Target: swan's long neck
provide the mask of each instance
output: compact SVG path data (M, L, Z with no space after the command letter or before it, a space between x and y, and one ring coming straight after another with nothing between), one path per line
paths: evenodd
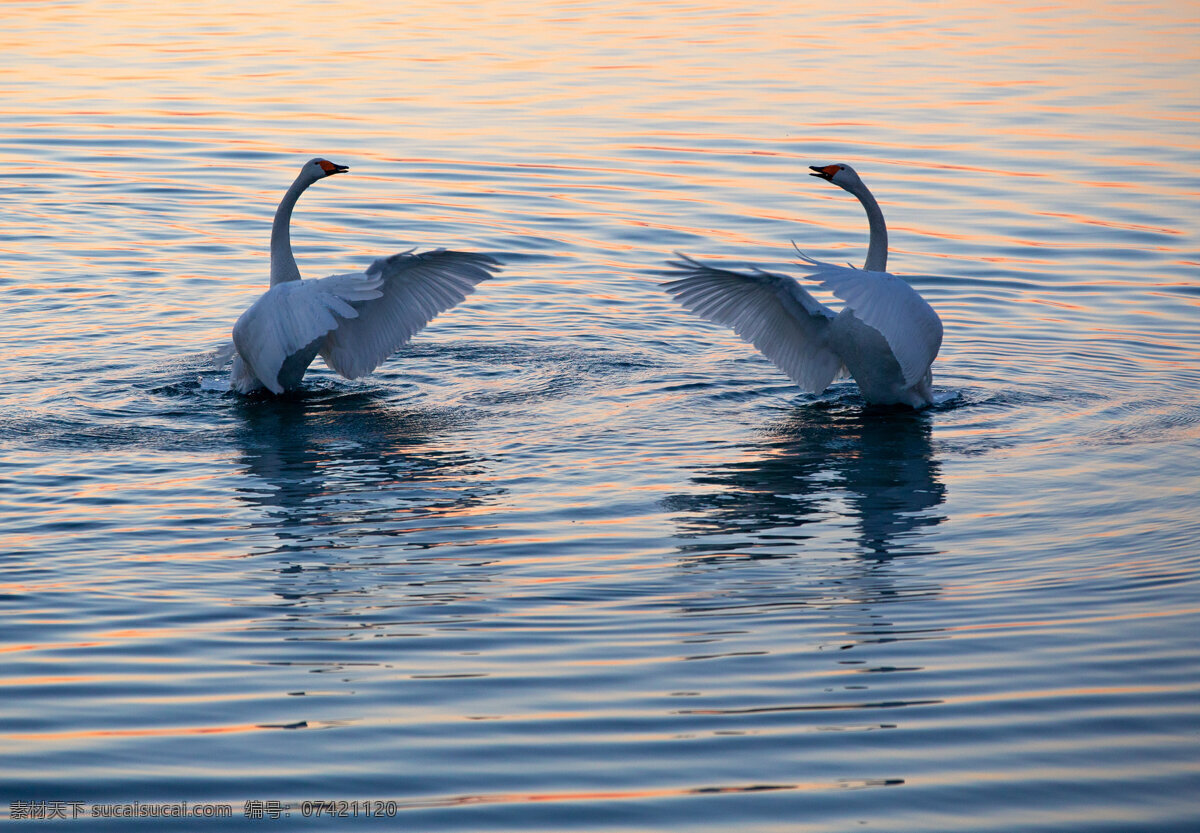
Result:
M270 248L270 282L272 286L283 282L300 280L301 276L292 252L290 241L290 223L293 210L298 199L305 189L311 184L312 180L302 176L296 179L286 192L276 211L272 228Z
M876 200L867 187L863 185L850 191L860 200L867 214L870 236L867 256L863 269L873 271L886 271L886 267L888 251L888 239L886 226L882 211Z

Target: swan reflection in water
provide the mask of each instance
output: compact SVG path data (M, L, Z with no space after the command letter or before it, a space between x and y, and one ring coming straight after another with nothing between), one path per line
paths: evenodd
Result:
M918 530L941 523L945 516L934 511L946 497L931 442L929 415L914 412L870 409L836 412L809 407L798 410L769 430L769 436L753 446L750 458L697 473L691 480L708 491L667 498L667 508L683 513L677 520L680 536L689 540L681 549L689 556L701 558L739 556L757 558L796 554L796 544L817 535L812 525L836 516L852 521L857 529L854 538L860 555L877 559L922 552Z
M302 672L347 676L346 650L328 643L373 640L377 649L353 652L354 679L385 672L397 642L382 637L437 637L441 629L461 627L492 580L487 567L463 555L462 543L491 534L482 518L500 493L481 458L453 446L453 438L478 415L462 410L405 407L374 393L308 389L304 393L239 401L234 406L242 471L237 480L246 557L257 561L263 589L275 599L271 606L254 597L257 612L249 626L262 650L252 656L275 665L296 665ZM282 643L308 646L280 654Z
M470 453L445 447L445 436L466 417L448 410L404 409L370 394L311 391L304 394L235 404L240 423L235 433L242 450L240 461L248 478L236 493L240 500L262 513L254 525L269 528L288 548L333 549L361 543L364 539L418 532L421 527L448 522L433 519L466 514L501 491L481 477L482 463ZM411 546L434 546L432 540Z

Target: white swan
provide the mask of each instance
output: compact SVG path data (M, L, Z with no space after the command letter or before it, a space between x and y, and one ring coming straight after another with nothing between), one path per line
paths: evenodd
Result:
M860 199L869 220L870 240L863 270L819 262L801 255L814 271L808 276L846 303L837 315L815 299L791 277L759 271L747 274L708 267L685 256L669 265L683 277L663 285L686 308L707 319L728 326L765 355L803 389L819 394L837 377L850 373L868 403L923 408L933 402L930 367L940 347L943 329L937 313L905 280L886 272L887 232L881 208L852 167L844 164L810 166L814 175L838 185Z
M270 288L239 317L232 330L232 344L217 354L222 362L232 354L231 387L242 394L265 388L276 394L297 387L318 352L331 369L351 380L368 374L441 312L456 305L499 268L499 263L488 256L440 249L417 254L407 252L377 259L364 272L334 275L317 280L302 280L290 247L290 219L298 198L313 182L350 169L318 157L307 161L279 204L273 222L271 238Z

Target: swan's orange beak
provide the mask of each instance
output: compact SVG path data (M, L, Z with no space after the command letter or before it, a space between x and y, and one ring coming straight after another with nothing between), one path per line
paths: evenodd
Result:
M320 167L324 170L327 176L339 173L348 172L349 170L348 166L340 165L335 164L326 160L321 160L319 163Z
M824 166L809 166L814 173L809 174L826 180L831 180L833 176L841 170L841 166L834 164Z

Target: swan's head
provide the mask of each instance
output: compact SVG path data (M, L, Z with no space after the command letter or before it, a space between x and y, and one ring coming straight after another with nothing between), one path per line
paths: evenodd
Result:
M837 163L823 166L810 166L813 173L809 175L818 177L833 183L852 193L861 192L864 186L856 171L849 165L842 163Z
M302 175L314 181L336 174L347 172L349 168L343 165L339 165L322 158L314 158L305 163L302 169Z

